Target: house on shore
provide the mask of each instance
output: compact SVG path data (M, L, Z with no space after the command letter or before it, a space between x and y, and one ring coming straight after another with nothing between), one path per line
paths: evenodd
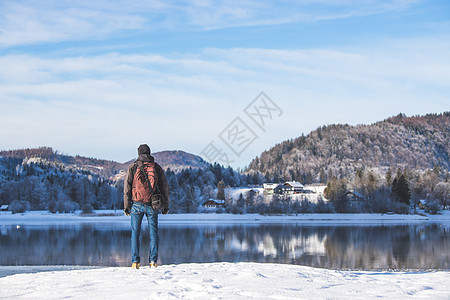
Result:
M276 183L263 183L263 188L264 194L274 194L275 189L281 185L282 184Z
M304 185L299 182L295 181L288 181L283 184L283 193L290 194L304 193Z
M341 196L347 197L347 198L349 201L349 205L352 207L361 205L366 199L362 194L355 190L349 190Z
M266 194L300 194L311 193L311 191L304 188L304 185L299 182L295 181L286 181L286 182L282 184L278 183L264 183L263 186L265 195Z
M420 201L419 199L418 207L419 205L419 209L427 209L429 206L429 204L427 200L423 199L421 199Z
M203 208L212 209L220 208L224 208L225 206L225 202L224 200L220 200L211 198L209 200L205 201L202 205Z

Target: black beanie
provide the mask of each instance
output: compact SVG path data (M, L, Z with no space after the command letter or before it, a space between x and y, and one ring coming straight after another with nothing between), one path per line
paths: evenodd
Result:
M141 144L138 148L138 155L146 154L150 155L151 154L149 146L146 144Z

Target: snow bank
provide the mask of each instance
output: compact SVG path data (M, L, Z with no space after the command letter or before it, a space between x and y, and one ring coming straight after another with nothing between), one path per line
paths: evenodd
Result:
M432 222L444 224L450 224L450 211L446 211L441 215L430 215L426 216L418 215L360 214L309 214L287 215L270 215L248 214L241 215L227 214L178 214L160 215L159 219L159 223L168 225L173 224L262 224L281 224L290 223L295 224L318 225L322 224L331 225L352 225L395 224L402 224L428 222ZM122 211L97 211L97 215L82 216L78 213L70 214L52 214L47 212L39 211L28 212L23 214L0 213L0 226L5 225L55 225L89 223L109 223L129 225L130 218L125 216Z
M450 272L382 272L338 271L291 265L248 263L214 263L210 264L186 264L161 266L157 268L142 267L138 270L127 268L110 268L62 271L53 271L29 274L18 274L0 278L0 298L9 299L62 299L66 298L81 299L193 299L364 299L373 299L381 297L392 299L418 298L423 299L450 299L450 289L447 284L450 280Z

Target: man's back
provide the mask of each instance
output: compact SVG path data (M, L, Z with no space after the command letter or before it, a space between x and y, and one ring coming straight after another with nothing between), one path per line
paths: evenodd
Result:
M158 230L158 220L159 206L154 203L163 204L162 213L164 214L168 212L169 204L169 187L164 172L160 166L154 162L154 158L150 154L150 148L145 144L139 146L138 151L138 159L128 169L124 184L124 211L127 216L131 216L131 252L132 268L139 269L140 261L140 256L139 252L140 246L140 235L142 219L146 216L149 228L149 260L150 266L156 267L156 263L158 259L158 247L159 243ZM154 201L158 190L161 194L160 199L164 198L165 201Z
M132 203L137 202L146 204L150 204L150 197L157 188L165 198L168 206L164 208L168 210L169 200L169 187L164 172L159 164L155 163L153 156L146 154L141 154L138 158L128 169L124 184L124 209L131 209ZM149 187L144 177L145 176L139 169L139 165L141 162L150 182L151 187Z

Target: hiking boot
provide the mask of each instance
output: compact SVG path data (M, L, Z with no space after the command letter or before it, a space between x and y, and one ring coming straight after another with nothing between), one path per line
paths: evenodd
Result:
M139 269L139 263L137 262L133 262L131 268Z
M150 262L150 267L154 267L157 268L157 266L156 262L152 262L154 261Z

